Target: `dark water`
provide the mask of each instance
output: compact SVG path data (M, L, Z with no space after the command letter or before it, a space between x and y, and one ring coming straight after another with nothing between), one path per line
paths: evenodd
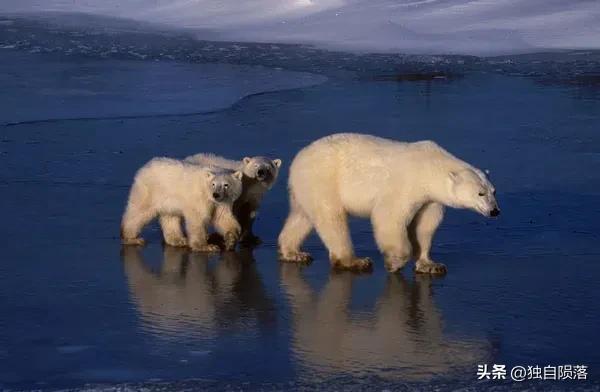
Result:
M421 59L409 64L331 54L315 56L315 65L289 66L289 56L268 57L261 68L259 54L246 61L176 62L168 59L136 60L39 50L3 38L7 49L0 51L0 174L2 259L0 273L0 389L114 388L162 390L247 389L417 389L514 388L510 383L476 380L477 364L538 365L587 364L588 381L533 382L525 385L534 389L598 388L600 372L599 302L600 174L600 91L593 78L594 60L560 56L550 59ZM375 259L375 271L369 275L330 272L325 250L315 235L305 244L316 260L305 268L277 262L276 239L287 213L285 169L276 187L267 195L255 229L265 242L257 248L208 257L162 246L159 228L154 224L144 232L149 245L142 249L120 247L117 230L130 182L137 168L153 156L183 157L203 150L234 157L264 153L282 159L286 169L297 150L317 138L336 131L357 131L404 140L432 139L476 166L490 169L503 215L493 222L468 211L449 211L436 237L433 258L447 264L450 273L441 279L413 275L411 266L401 274L388 275L376 249L369 223L358 220L351 223L357 253ZM41 35L3 23L3 34ZM389 71L405 67L420 77L397 77ZM426 77L433 69L446 77Z

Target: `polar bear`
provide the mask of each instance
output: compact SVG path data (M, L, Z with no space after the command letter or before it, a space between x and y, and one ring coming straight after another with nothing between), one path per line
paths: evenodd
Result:
M300 246L311 231L315 229L329 251L329 256L333 266L341 269L368 270L373 266L369 258L358 258L354 254L347 222L347 215L371 218L376 242L385 259L386 268L391 272L401 269L412 255L416 260L416 272L442 274L446 272L446 266L431 260L429 253L433 236L443 217L445 206L471 209L485 216L496 216L500 213L495 196L495 189L482 171L455 157L431 141L405 143L368 135L347 133L333 135L317 140L299 152L292 163L289 176L290 212L278 241L281 260L301 262L310 262L310 255L300 250Z
M241 196L234 202L233 209L234 215L240 224L242 231L240 241L251 244L255 244L260 242L259 238L253 234L252 227L263 197L266 192L271 189L277 179L282 162L281 159L270 159L262 156L250 157L246 157L239 161L232 160L212 154L200 153L185 158L186 162L202 165L209 168L235 170L240 170L243 174L243 184Z
M207 244L207 227L211 222L225 238L226 249L233 249L241 231L240 227L232 212L232 205L242 192L242 171L213 170L200 166L169 158L155 158L142 167L136 174L130 193L128 203L122 219L121 232L122 244L141 245L145 242L138 237L142 228L158 215L160 220L165 242L173 246L187 246L188 242L181 232L180 217L184 217L189 240L189 245L193 250L210 252L219 251L219 246Z

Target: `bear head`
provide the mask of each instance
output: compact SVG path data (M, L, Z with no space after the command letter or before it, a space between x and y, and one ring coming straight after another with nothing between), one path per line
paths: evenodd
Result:
M465 208L473 210L487 217L497 217L500 213L497 201L495 196L496 192L495 188L484 173L474 168L467 168L459 171L451 171L448 178L450 199L450 206L458 208Z
M243 164L242 171L248 177L256 180L263 185L268 188L272 186L276 180L282 163L281 159L276 159L272 160L268 158L260 156L254 157L246 157L242 159Z
M242 194L242 183L243 173L240 171L231 171L227 170L217 171L212 170L207 172L206 176L209 182L210 195L213 201L221 203L232 203Z

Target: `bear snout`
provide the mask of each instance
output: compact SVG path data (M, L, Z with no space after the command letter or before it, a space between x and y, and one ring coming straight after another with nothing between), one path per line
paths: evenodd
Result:
M265 168L261 168L257 171L257 175L256 178L260 181L268 181L270 180L272 176L270 170Z
M214 199L218 201L219 199L220 201L221 195L219 193L215 192L212 195Z
M500 210L496 207L492 209L489 214L491 218L492 217L498 217L496 216L500 215Z

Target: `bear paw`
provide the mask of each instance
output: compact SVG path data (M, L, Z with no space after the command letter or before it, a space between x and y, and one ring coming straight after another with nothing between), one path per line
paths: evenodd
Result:
M229 232L225 234L224 239L224 244L225 250L230 251L234 250L238 240L239 236L237 233L233 232Z
M218 233L215 232L210 234L207 241L208 243L217 245L221 247L225 246L224 245L224 239L222 235Z
M184 237L172 237L174 238L169 238L165 239L165 243L170 246L177 247L184 247L188 246L187 239Z
M142 238L139 237L135 238L122 238L121 242L124 246L125 245L141 246L145 245L145 240Z
M372 271L373 264L370 258L366 257L364 258L355 258L343 260L334 260L332 264L333 268L340 270L347 270L357 272L368 272Z
M257 236L251 233L245 235L240 239L240 243L241 243L246 246L256 246L261 244L262 240Z
M199 252L208 252L212 253L216 252L220 252L220 247L216 245L212 244L208 244L192 243L190 246L192 251Z
M443 275L447 273L447 269L445 265L440 263L436 263L431 261L420 260L416 262L415 268L415 272L420 273L432 274Z
M309 253L305 252L297 251L299 252L288 253L284 255L284 254L280 253L278 258L282 261L296 263L308 264L312 261L312 257Z
M385 260L385 266L389 273L394 273L400 270L405 266L408 261L408 259L404 258L390 257L386 257Z

